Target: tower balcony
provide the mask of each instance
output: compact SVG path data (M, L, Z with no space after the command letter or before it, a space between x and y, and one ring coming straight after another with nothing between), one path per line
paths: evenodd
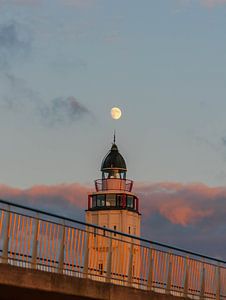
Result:
M109 178L107 179L99 179L95 180L95 187L97 192L102 191L113 190L117 190L131 192L132 190L133 184L133 180L114 178Z

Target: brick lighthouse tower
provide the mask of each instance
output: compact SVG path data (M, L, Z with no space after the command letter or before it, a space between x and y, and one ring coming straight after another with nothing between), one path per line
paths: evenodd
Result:
M132 192L133 182L134 181L126 179L126 175L127 169L125 161L122 155L121 155L115 142L115 135L111 149L104 158L101 165L102 179L95 180L95 185L96 191L88 195L88 208L86 211L86 222L89 223L108 228L128 234L140 236L140 222L141 216L139 212L139 198Z

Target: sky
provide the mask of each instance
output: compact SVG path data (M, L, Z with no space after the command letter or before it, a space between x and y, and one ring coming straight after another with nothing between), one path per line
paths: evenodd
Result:
M116 130L116 142L127 163L128 177L135 181L135 192L139 193L143 217L143 235L151 239L183 247L207 254L225 258L226 167L226 0L220 0L122 0L0 0L0 197L60 212L83 220L86 206L87 192L93 190L93 180L99 178L101 161L111 146L114 130ZM117 121L111 119L110 110L114 105L122 109L122 118Z

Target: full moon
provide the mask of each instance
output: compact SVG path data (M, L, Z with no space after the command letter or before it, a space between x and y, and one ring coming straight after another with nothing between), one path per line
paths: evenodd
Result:
M120 109L120 108L117 107L113 107L111 110L111 115L113 119L117 120L121 117L122 113Z

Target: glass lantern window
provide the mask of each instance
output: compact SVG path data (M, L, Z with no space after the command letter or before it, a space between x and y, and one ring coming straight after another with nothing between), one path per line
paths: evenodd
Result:
M97 200L96 198L97 206L98 207L106 206L105 205L105 195L97 195Z
M129 208L133 208L134 206L134 200L133 202L134 198L133 196L127 196L127 207Z
M116 205L116 195L114 194L110 194L106 195L106 206L110 206L115 207Z
M92 196L92 206L93 208L97 206L96 200L96 196Z

